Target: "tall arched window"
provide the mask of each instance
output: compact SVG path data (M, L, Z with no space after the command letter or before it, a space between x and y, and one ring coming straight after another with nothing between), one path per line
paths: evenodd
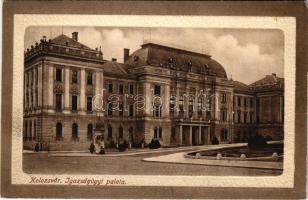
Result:
M56 125L56 140L58 140L58 141L62 139L62 125L59 121Z
M112 139L112 128L109 124L108 129L108 139Z
M124 127L120 126L118 132L119 130L119 139L123 139L123 128Z
M92 124L88 124L87 131L87 138L88 140L92 140L93 138L93 125Z
M72 140L74 141L78 140L78 126L75 122L72 126Z
M32 121L30 121L29 124L29 140L32 140Z
M162 136L162 129L163 128L159 127L159 137L161 140Z
M171 136L172 140L175 140L176 136L176 128L174 127L172 127L171 132Z
M222 141L227 141L228 137L228 130L224 128L222 129L221 130L220 140Z
M133 131L133 127L130 127L129 130L129 139L133 144L134 140Z
M25 121L24 134L24 139L27 140L28 134L28 124L26 120Z
M157 138L157 128L155 126L154 131L154 138Z
M33 124L34 130L33 139L36 140L37 135L36 130L37 126L36 128L36 121L34 121L34 126Z

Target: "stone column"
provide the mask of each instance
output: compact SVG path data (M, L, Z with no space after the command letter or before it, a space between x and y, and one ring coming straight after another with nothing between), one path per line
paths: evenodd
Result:
M32 109L33 102L31 100L31 89L32 79L31 70L32 69L28 70L28 80L29 84L28 89L28 93L29 95L28 94L29 109Z
M24 88L24 96L25 104L24 107L26 111L29 107L29 100L26 95L27 93L28 87L27 86L28 80L28 76L27 71L24 71L24 78L25 80L24 85L25 83Z
M85 112L85 88L86 90L85 85L85 69L81 69L80 76L81 77L80 80L80 106L79 108L80 112L84 114Z
M198 100L198 90L196 89L195 93L194 104L193 117L196 119L198 119L198 105L199 107Z
M33 96L33 108L36 108L37 107L36 94L36 75L37 77L36 70L37 66L35 66L34 68L33 66L32 72L33 70L33 75L32 79L34 80L32 80L33 84L32 86Z
M174 111L175 117L178 117L179 115L179 100L180 98L179 89L180 88L176 87L176 93L175 104L176 106Z
M38 100L37 104L39 108L40 107L42 106L42 94L43 96L42 91L42 67L40 64L38 67Z
M282 121L283 119L282 115L283 117L283 100L282 96L279 96L279 122L282 123L284 122Z
M199 142L198 140L199 144L202 144L202 126L199 126L199 136L198 134L199 138Z
M189 118L189 91L187 87L186 89L186 96L185 94L183 98L184 102L184 114L185 118Z
M69 74L70 76L70 71L69 67L66 67L62 70L64 70L64 112L66 113L70 113L70 81Z
M179 145L182 146L182 140L183 136L182 138L183 134L183 127L181 124L180 126L179 129L180 127L179 136Z
M210 130L210 126L208 126L207 129L207 144L211 144Z
M54 69L53 65L50 65L48 69L48 110L50 111L54 110L54 94L53 90L54 84Z
M190 126L189 139L189 144L191 147L192 143L192 126Z
M162 113L163 111L162 115L163 114L162 116L168 118L169 116L169 109L170 93L170 85L166 84L164 88L165 88L164 93L164 97L161 98L163 98Z
M272 105L271 101L272 103L272 97L271 96L267 98L269 98L269 107L268 105L269 112L269 116L268 121L271 122L272 122L272 108L271 103Z
M219 101L219 94L220 93L216 92L215 97L215 120L220 120L220 116Z
M144 112L145 112L144 116L147 117L153 116L152 115L152 92L150 88L150 83L144 83L143 86L143 93L145 100L145 107Z

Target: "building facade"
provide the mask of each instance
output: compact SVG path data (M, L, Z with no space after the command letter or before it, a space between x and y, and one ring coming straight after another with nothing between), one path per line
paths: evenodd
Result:
M104 122L104 141L107 147L125 140L134 146L139 147L143 144L148 145L153 138L158 139L163 146L200 145L212 143L214 137L221 143L244 142L253 135L258 133L276 140L283 138L283 106L284 86L283 79L272 74L250 85L228 79L224 67L207 55L152 43L143 44L140 49L130 54L129 49L124 49L124 63L119 63L115 58L110 61L104 59L103 54L100 48L92 49L78 42L78 32L73 32L71 38L64 35L48 40L44 37L37 43L25 51L24 88L24 148L31 149L38 143L45 149L54 150L87 150L92 139L98 118Z

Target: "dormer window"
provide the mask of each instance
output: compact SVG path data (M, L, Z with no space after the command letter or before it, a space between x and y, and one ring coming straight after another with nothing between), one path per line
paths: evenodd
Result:
M135 55L133 58L134 58L134 61L138 61L139 59L139 57Z

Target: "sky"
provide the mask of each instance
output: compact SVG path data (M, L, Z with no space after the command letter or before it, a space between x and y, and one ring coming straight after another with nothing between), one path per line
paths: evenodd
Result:
M25 49L29 47L40 40L44 34L48 39L56 37L62 33L70 37L72 32L78 32L78 41L91 48L101 47L104 55L104 59L111 60L111 58L117 58L118 62L123 62L123 48L129 48L131 53L137 50L145 42L151 42L210 55L224 67L227 73L228 78L248 84L252 83L260 79L269 74L276 73L278 77L283 77L284 59L284 33L277 29L239 29L180 28L136 28L114 27L49 27L28 27L25 34Z

